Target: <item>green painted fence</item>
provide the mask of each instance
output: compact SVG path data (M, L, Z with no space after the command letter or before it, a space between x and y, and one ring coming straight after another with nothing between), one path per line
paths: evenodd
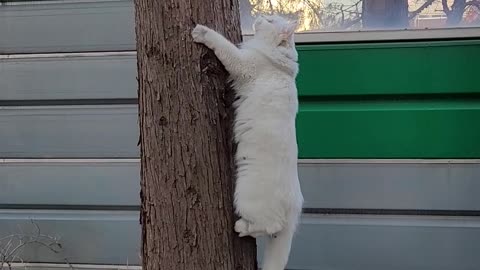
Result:
M300 73L297 79L301 104L297 122L300 158L480 158L480 58L480 41L439 41L437 42L420 42L332 45L299 45Z

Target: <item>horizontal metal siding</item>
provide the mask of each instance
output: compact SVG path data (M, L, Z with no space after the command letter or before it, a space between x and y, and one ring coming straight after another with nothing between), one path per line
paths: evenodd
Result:
M303 218L297 234L294 240L289 262L287 266L289 269L316 270L322 269L337 270L357 270L361 269L378 270L453 270L476 270L480 264L480 259L478 255L480 237L479 218L465 219L449 219L408 217L376 217L354 216L339 217L334 216L316 217L310 216Z
M62 247L60 253L55 253L41 245L31 244L25 246L19 257L26 262L86 263L105 264L139 264L139 248L140 236L139 215L138 211L78 211L4 210L0 210L0 238L10 235L22 234L33 237L37 235L36 225L40 229L41 234L57 238ZM42 242L47 242L42 238ZM32 222L36 223L35 227Z
M480 113L479 97L473 96L408 99L385 98L369 100L355 98L351 100L333 100L300 96L300 111L297 117L297 129L300 157L305 158L476 158L480 157L479 130L474 128ZM27 58L18 56L0 59L0 67L6 72L0 73L1 101L7 105L24 104L29 101L36 101L34 105L42 105L39 99L56 100L62 104L97 104L103 102L136 103L135 56L132 52L113 56L109 54L92 56L67 55L62 58L57 55ZM356 48L357 53L361 54L362 49L374 50L375 46L371 48ZM312 50L305 49L299 53L308 55ZM307 67L305 73L310 72L314 67ZM299 91L308 87L300 84Z
M92 0L79 2L71 1L50 1L46 3L18 2L0 6L0 53L62 52L89 51L102 51L135 50L133 0L110 0L96 1Z
M136 55L132 53L91 53L89 54L73 54L41 55L29 57L21 56L16 57L0 58L0 100L56 100L79 99L132 99L137 97L136 68Z
M376 270L392 269L433 270L474 270L480 263L477 252L480 248L480 218L460 218L440 219L433 217L411 217L337 216L305 215L302 219L299 229L294 241L288 269L316 270L320 269L345 270L365 269ZM64 249L60 254L53 254L39 246L27 246L22 256L28 262L55 262L64 263L65 256L72 263L81 262L86 263L139 264L140 227L138 221L138 212L84 211L2 211L0 213L0 237L17 232L21 230L25 233L36 233L29 220L34 220L42 231L42 233L58 237ZM259 255L263 252L260 244Z
M115 160L111 162L106 161L64 162L55 161L45 162L33 160L29 162L16 162L0 163L0 207L9 208L68 208L74 206L78 208L102 208L109 207L120 209L131 206L138 208L140 200L139 162L132 161Z
M72 268L78 270L141 270L142 268L141 266L129 265L128 264L124 265L112 265L90 264L73 264L61 263L57 264L45 263L28 263L25 265L21 263L13 263L11 269L16 270L25 270L26 267L29 270L71 270Z
M1 107L0 112L0 157L7 158L22 158L26 157L45 158L52 158L113 157L119 158L124 157L138 157L139 152L137 145L139 131L137 125L137 105L119 105L117 106L64 106L12 107Z
M368 209L421 210L480 211L480 198L477 191L480 190L480 164L367 164L332 163L328 164L299 164L299 175L305 199L304 207L312 209L324 208L341 209ZM0 192L0 207L51 207L65 208L82 206L91 208L114 207L139 207L140 169L137 160L89 161L40 162L31 160L18 162L12 161L0 163L0 177L2 185Z
M316 208L345 208L368 209L416 209L439 210L480 210L480 197L476 194L480 187L480 164L435 164L429 163L405 164L399 163L372 163L354 164L350 163L310 164L299 164L299 174L305 199L305 207Z

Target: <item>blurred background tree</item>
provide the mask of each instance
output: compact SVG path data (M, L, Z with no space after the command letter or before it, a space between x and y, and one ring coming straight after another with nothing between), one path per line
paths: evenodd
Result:
M299 25L297 31L330 31L349 30L353 31L360 30L389 29L414 29L437 28L480 26L480 0L240 0L242 19L242 24L247 32L251 31L252 19L259 14L282 14L287 17L299 20Z

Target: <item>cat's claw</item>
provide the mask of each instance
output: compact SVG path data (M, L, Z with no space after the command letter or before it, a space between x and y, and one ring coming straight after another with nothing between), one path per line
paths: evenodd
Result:
M192 33L192 35L194 42L201 43L203 43L205 40L205 36L210 29L207 27L203 25L198 24L193 30Z

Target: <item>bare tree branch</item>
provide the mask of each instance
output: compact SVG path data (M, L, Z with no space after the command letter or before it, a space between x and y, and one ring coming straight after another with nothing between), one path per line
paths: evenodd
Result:
M450 8L448 6L447 0L442 0L442 5L444 13L448 16L451 12Z
M31 220L34 230L33 234L26 234L22 232L21 234L14 234L10 235L0 238L0 270L6 266L9 270L13 269L12 268L12 263L16 261L20 261L24 263L20 255L21 251L27 246L32 245L38 245L56 254L61 253L63 248L61 244L56 237L48 235L42 234L40 227L32 220ZM69 264L72 268L71 264Z
M436 0L427 0L425 3L416 10L411 12L409 15L408 19L410 20L417 16L420 13L426 8L430 6Z
M271 0L267 1L269 2L270 10L273 14L274 11L273 6L273 4Z
M343 30L344 29L347 29L352 26L361 21L362 17L360 15L359 17L351 21L344 25L342 25Z
M69 262L67 258L64 258L64 262L68 265L71 270L75 270L75 269L71 263Z
M466 4L466 6L474 6L478 9L480 10L480 1L476 0L470 0L472 1L467 1Z
M315 7L310 1L307 0L303 2L306 3L310 8L317 16L319 18L321 18L321 14L318 8Z

